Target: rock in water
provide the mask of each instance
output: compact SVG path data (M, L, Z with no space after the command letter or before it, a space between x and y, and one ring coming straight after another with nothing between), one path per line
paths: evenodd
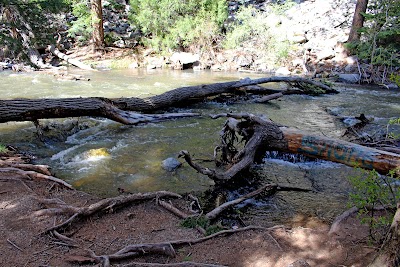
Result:
M173 171L182 165L183 164L176 159L171 157L162 161L162 168L166 170L167 171L171 172Z

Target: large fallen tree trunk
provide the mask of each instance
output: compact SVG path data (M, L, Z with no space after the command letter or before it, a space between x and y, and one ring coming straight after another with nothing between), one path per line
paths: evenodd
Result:
M222 134L222 143L219 148L222 152L222 162L230 166L228 170L221 172L209 168L205 168L194 162L187 151L181 151L180 156L185 158L189 165L199 172L208 176L217 182L227 181L233 178L243 171L248 169L253 163L261 160L264 156L266 151L278 151L302 154L313 158L317 158L334 162L342 163L349 166L367 169L373 169L382 174L387 174L389 171L400 168L400 155L367 147L344 141L330 138L312 135L307 133L285 127L280 126L269 120L265 120L257 116L246 114L221 114L213 117L216 118L223 116L230 117L225 124ZM238 150L234 145L237 135L241 136L245 140L245 145L242 149Z
M328 86L322 83L308 79L297 77L270 77L252 80L247 78L243 80L205 85L183 87L172 90L159 95L146 98L126 98L110 99L93 97L89 98L40 99L28 99L0 100L0 123L12 121L34 121L39 119L52 118L59 118L83 116L96 116L105 117L126 124L132 124L132 118L133 114L124 113L121 111L133 111L148 112L158 110L176 105L183 102L194 99L203 99L204 97L233 92L237 89L246 86L274 82L286 82L302 88L316 88L328 93L337 92Z

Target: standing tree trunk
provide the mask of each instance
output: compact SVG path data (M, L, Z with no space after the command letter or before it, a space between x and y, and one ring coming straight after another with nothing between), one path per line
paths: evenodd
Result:
M348 44L350 42L358 41L360 40L360 36L359 29L363 27L364 21L364 17L362 13L365 13L367 9L368 4L368 0L357 0L355 11L354 13L352 25L348 40L347 39Z
M102 8L102 4L101 0L91 0L92 23L93 30L92 37L92 41L94 50L104 47L104 32L103 27Z

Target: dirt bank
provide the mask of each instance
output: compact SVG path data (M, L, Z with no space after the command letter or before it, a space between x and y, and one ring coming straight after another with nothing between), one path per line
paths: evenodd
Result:
M88 251L92 251L97 255L110 255L131 244L167 242L178 240L195 240L203 236L196 230L182 227L180 218L156 204L156 200L138 201L119 209L111 210L106 213L100 213L81 220L61 231L62 238L41 233L47 229L65 220L70 216L43 213L37 212L47 208L68 205L76 207L87 206L98 201L98 198L79 191L67 189L53 182L42 180L29 180L25 177L7 172L0 172L0 195L0 266L91 266L95 264ZM298 260L304 260L311 266L364 266L373 259L375 250L367 245L368 229L358 223L357 219L351 217L342 224L337 234L329 236L329 223L305 216L298 216L284 226L268 230L250 230L217 237L195 244L175 247L176 257L170 257L157 254L149 254L120 261L111 260L111 266L122 266L131 262L174 264L184 261L242 267L268 266L285 267ZM190 200L171 198L166 200L183 210L187 210ZM266 227L267 222L248 217L243 223ZM70 237L73 241L66 239L62 237Z

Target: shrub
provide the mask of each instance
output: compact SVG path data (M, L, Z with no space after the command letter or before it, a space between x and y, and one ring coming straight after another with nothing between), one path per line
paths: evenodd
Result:
M131 0L130 2L132 7L131 11L130 20L139 27L145 36L142 41L145 45L149 45L156 49L161 50L175 49L181 47L187 48L193 46L201 49L206 48L214 43L214 38L218 35L222 28L224 22L227 17L227 1L223 0L188 0L184 1L176 0Z
M92 25L92 18L89 5L88 7L88 1L76 0L72 0L73 5L72 6L72 13L76 20L71 21L69 26L68 32L68 36L71 37L76 38L78 42L85 42L90 39L91 34L93 30Z
M360 175L348 178L350 181L354 188L354 192L350 194L350 204L359 208L359 214L361 218L361 222L369 225L371 237L384 237L380 235L374 236L373 231L381 229L387 229L389 226L393 218L396 204L400 199L400 189L396 179L394 170L390 172L387 176L380 175L374 170L372 171L360 170ZM386 212L377 215L375 210L379 208L384 208Z

